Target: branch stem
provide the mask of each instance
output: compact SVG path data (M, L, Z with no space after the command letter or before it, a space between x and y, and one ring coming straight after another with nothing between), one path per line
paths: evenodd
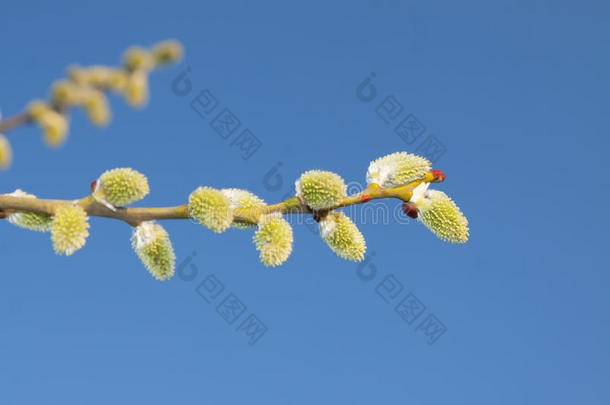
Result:
M189 219L188 205L181 205L170 207L153 207L149 208L129 207L120 207L113 210L98 202L93 197L88 196L78 200L60 200L18 197L4 194L0 194L0 213L5 212L27 211L41 214L54 215L57 209L61 206L68 203L76 203L84 209L89 216L111 218L123 221L134 227L144 221L178 219ZM367 202L374 199L395 198L408 202L412 195L412 190L423 182L431 182L431 177L427 174L424 178L395 188L383 188L376 184L371 184L363 191L344 198L332 207L315 212L298 197L292 197L285 201L272 205L262 207L234 209L234 221L240 223L247 223L254 224L258 223L260 216L274 213L291 214L317 214L322 216L335 209Z
M31 122L31 118L29 116L27 112L22 112L17 114L3 120L0 120L0 133L11 131L13 129Z

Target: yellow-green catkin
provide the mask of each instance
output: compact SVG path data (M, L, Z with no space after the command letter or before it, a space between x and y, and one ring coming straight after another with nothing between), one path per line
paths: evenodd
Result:
M80 85L90 85L95 86L99 85L100 78L100 74L103 70L101 65L99 71L97 66L93 66L85 68L75 64L71 65L67 68L67 74L70 79L74 82ZM96 73L93 73L94 69L96 69Z
M60 255L70 255L84 246L89 235L88 229L89 229L88 217L83 208L75 204L70 203L66 203L59 208L54 214L51 227L51 238L55 252Z
M201 224L220 234L230 227L233 221L233 211L231 207L231 200L221 191L211 187L199 187L190 194L188 208L190 217L196 220Z
M5 135L0 133L0 169L8 169L12 162L12 149L10 143Z
M33 121L38 122L44 113L52 107L47 103L41 100L33 100L28 104L26 109L28 115Z
M108 74L107 82L105 87L114 92L122 92L125 90L128 80L129 76L126 70L117 68L110 70Z
M96 89L88 89L86 93L83 97L83 103L89 119L94 125L101 126L107 125L111 119L111 112L107 98L104 92Z
M342 212L331 212L319 221L319 227L320 233L323 239L334 252L341 258L357 262L363 260L366 249L366 243L363 236L351 219Z
M140 200L149 194L150 189L147 178L145 175L131 168L116 168L103 173L96 182L95 188L92 195L98 201L106 205L110 205L110 208L127 205Z
M258 228L253 237L253 241L259 253L259 258L264 265L274 267L280 265L286 261L292 252L293 236L292 226L278 213L263 216L259 219Z
M62 145L67 138L68 130L68 121L66 116L53 110L48 110L41 118L39 122L43 130L43 138L46 144L52 147L57 147Z
M295 182L296 194L301 199L311 208L315 210L332 207L342 198L346 197L347 187L343 179L338 175L329 171L311 170L302 174L300 178Z
M6 217L10 223L23 228L34 231L45 232L49 231L51 228L53 217L49 215L30 212L25 212L18 211L16 212L7 212ZM37 197L33 194L29 194L19 189L9 194L10 196L33 199Z
M85 88L76 82L71 80L62 79L53 83L51 90L51 99L54 104L64 106L70 106L82 104L85 91Z
M153 221L146 221L134 228L133 234L131 240L133 248L140 259L149 272L158 280L164 281L169 279L174 275L175 263L175 253L168 234L164 228Z
M431 167L431 163L426 158L405 152L398 152L382 157L370 163L366 176L368 184L375 184L387 188L391 188L406 184L416 180L420 178L430 171Z
M142 47L138 46L133 46L128 49L125 53L123 58L123 62L125 66L131 71L142 70L149 70L153 68L155 64L155 59L152 52Z
M76 64L72 64L66 69L68 77L73 81L81 85L94 85L92 78L91 71L96 66L87 67L83 67Z
M152 52L155 63L160 64L175 62L181 59L184 52L181 43L175 40L167 40L155 44L152 48Z
M149 97L148 72L142 69L138 69L129 74L125 87L124 94L125 98L130 105L137 108L143 107L147 104Z
M264 201L257 196L245 190L232 188L228 189L222 189L221 192L230 199L230 209L244 209L262 207L266 205ZM241 223L237 223L233 222L232 227L239 229L253 229L257 224Z
M29 104L27 110L29 117L41 127L43 131L43 138L46 144L52 147L57 147L63 144L67 137L69 124L67 117L51 108L47 103L37 100L35 100Z
M108 89L116 92L124 90L127 80L128 75L126 70L122 68L117 68L97 65L86 67L82 67L77 65L73 65L68 68L68 75L71 80L82 86L88 86L100 89Z
M454 201L443 192L438 190L427 190L424 196L415 203L418 209L418 219L429 229L442 240L452 243L464 243L468 240L469 234L468 221Z

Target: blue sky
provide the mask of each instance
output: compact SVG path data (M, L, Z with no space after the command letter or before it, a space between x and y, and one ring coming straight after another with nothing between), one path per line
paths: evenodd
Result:
M297 176L309 169L333 170L358 187L371 160L395 151L436 150L434 167L447 173L447 182L436 186L453 197L470 220L471 240L464 246L446 245L417 223L374 223L359 210L352 210L368 243L368 261L360 266L337 258L307 225L295 225L295 250L284 266L272 270L259 263L249 232L233 230L220 236L187 221L164 221L184 270L164 284L149 276L131 249L129 225L94 217L87 247L67 258L54 255L47 235L28 232L0 222L3 281L0 285L0 402L4 404L191 403L364 404L389 402L473 404L609 403L609 317L606 202L608 198L609 7L605 2L462 2L360 1L344 2L173 2L169 5L106 1L98 9L80 2L3 3L1 10L0 106L5 116L19 111L33 98L42 97L68 64L117 64L126 47L176 37L186 46L185 61L151 76L151 102L138 112L112 96L114 120L106 129L92 128L81 111L73 113L69 142L59 150L45 149L34 126L10 133L15 155L12 170L0 174L0 193L20 188L42 197L72 199L86 195L90 182L106 169L130 166L148 175L152 192L139 206L181 205L198 185L246 188L272 203L289 193ZM211 120L226 108L241 124L226 140L215 131ZM206 90L219 105L203 118L191 108L191 102ZM425 130L402 139L394 130L410 114ZM247 160L237 137L246 129L262 143ZM221 316L224 298L241 301L242 315L228 321ZM172 83L186 68L192 91L181 97L172 90ZM266 331L252 345L245 326L250 318L265 325ZM400 302L417 302L422 311L402 319ZM372 77L365 89L376 89L373 100L357 96L362 81ZM433 321L442 333L426 328Z

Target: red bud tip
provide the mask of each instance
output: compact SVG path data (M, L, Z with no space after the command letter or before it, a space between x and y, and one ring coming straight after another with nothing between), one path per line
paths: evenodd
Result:
M445 180L446 179L446 175L444 174L442 170L433 170L429 173L431 173L434 179L433 181L436 182L441 182Z
M361 199L362 202L366 202L371 200L373 198L369 195L364 195Z
M418 219L418 210L414 203L408 202L404 202L402 206L402 209L405 214L410 217L414 219Z
M91 181L90 188L92 194L94 192L97 185L97 180L96 180L92 182Z

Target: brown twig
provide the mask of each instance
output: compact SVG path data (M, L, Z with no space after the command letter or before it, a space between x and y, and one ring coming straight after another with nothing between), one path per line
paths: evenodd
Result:
M27 112L22 112L0 121L0 133L4 133L10 131L15 128L26 124L32 122Z

